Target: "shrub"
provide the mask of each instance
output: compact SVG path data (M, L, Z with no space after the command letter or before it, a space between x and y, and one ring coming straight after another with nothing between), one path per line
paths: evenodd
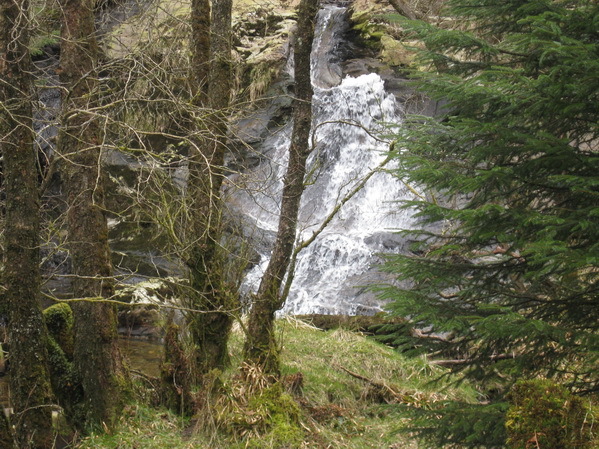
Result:
M589 423L591 415L584 403L583 399L574 395L565 388L548 380L537 380L521 381L515 384L508 396L511 405L507 413L506 426L508 447L512 449L542 448L553 449L582 449L591 448L592 440L591 429Z

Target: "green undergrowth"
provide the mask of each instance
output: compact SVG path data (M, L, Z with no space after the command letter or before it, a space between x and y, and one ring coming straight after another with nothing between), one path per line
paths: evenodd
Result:
M279 320L277 329L282 346L281 356L283 381L260 390L250 387L245 394L240 390L252 375L246 368L240 370L243 339L240 331L235 332L231 340L232 368L223 374L224 405L215 407L216 413L210 427L205 417L182 418L160 408L151 407L140 400L127 406L116 432L111 435L92 435L78 444L77 449L192 448L262 448L266 449L285 448L416 448L417 444L404 434L396 433L406 418L397 405L406 404L429 408L444 400L475 401L476 393L468 387L453 387L448 384L431 383L444 371L422 359L406 359L392 349L360 334L344 330L323 331L297 320ZM258 375L248 382L259 382Z

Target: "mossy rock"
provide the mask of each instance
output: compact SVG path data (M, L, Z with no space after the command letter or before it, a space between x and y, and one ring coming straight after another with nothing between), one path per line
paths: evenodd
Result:
M515 384L508 396L511 405L506 416L507 446L511 449L527 449L531 447L558 449L589 449L596 447L592 441L591 426L592 419L588 419L592 414L587 408L583 399L574 395L564 387L549 380L538 379L534 380L521 381Z
M386 33L384 26L375 22L371 21L369 15L364 13L355 15L352 18L352 28L354 32L357 32L360 37L362 45L373 49L380 50L381 46L381 40Z
M131 52L147 55L152 53L168 59L171 67L186 67L190 53L187 49L189 30L187 25L190 12L189 4L180 0L160 0L145 13L132 17L121 23L108 33L102 43L109 58L117 58L125 56ZM236 76L241 82L240 90L247 89L249 85L247 80L255 65L273 64L273 60L282 65L285 55L283 49L295 19L295 8L299 0L263 2L259 0L238 0L234 2L232 24L234 46L239 56L236 64L238 72ZM264 66L259 71L258 85L253 87L252 93L264 93ZM182 51L172 52L172 41L177 41ZM149 116L142 113L137 119L142 121ZM274 72L269 72L268 82L273 81L270 77ZM136 86L136 90L143 89L143 86ZM182 86L182 90L186 90L186 86ZM170 85L175 81L169 80Z
M413 41L401 42L388 35L384 35L380 40L381 46L381 58L383 62L391 66L415 67L417 60L417 48L422 48L422 43L418 41Z

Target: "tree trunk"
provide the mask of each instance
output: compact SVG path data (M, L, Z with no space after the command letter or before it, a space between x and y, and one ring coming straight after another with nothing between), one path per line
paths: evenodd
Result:
M244 349L244 356L247 362L261 365L266 372L273 374L279 374L278 351L273 330L275 312L283 306L280 291L283 279L288 267L295 240L300 202L304 187L304 179L306 171L306 161L310 151L309 140L312 116L311 111L311 103L313 92L310 76L310 57L314 32L314 24L318 6L318 0L302 0L299 7L298 22L295 44L295 87L296 97L293 104L293 115L294 123L289 151L289 161L284 181L278 229L274 248L267 268L263 276L251 310L248 327L248 333Z
M171 314L168 319L166 326L166 332L164 338L164 357L160 367L160 375L162 404L174 412L183 415L190 415L194 412L193 407L193 401L191 391L191 376L192 371L186 353L179 340L179 328L173 321L173 314Z
M194 98L194 104L198 105L202 105L206 103L210 67L209 63L210 59L210 0L192 0L191 9L191 27L192 33L191 37L192 69L191 77L193 82Z
M37 185L36 155L33 144L32 125L32 66L28 48L28 2L24 0L0 0L0 146L2 150L4 183L6 193L4 270L5 299L8 306L11 374L10 389L18 448L52 448L51 406L53 399L47 362L47 335L40 308L39 237L39 193Z
M15 447L17 447L14 438L13 433L8 420L4 413L0 413L0 447L8 449Z
M73 284L74 296L85 300L74 304L75 334L74 364L80 375L84 392L85 424L87 428L111 427L119 414L122 390L126 377L117 343L116 311L114 306L101 300L113 295L112 271L108 241L107 223L104 205L104 190L100 164L102 139L98 123L86 110L97 102L97 90L98 84L96 70L98 51L95 35L93 0L60 0L63 16L60 68L60 79L67 93L63 98L62 128L59 137L59 151L66 161L64 172L68 206L67 218L69 235L69 245L75 278Z
M210 130L211 135L199 140L190 159L189 195L192 202L191 218L192 242L188 264L191 276L192 307L203 312L189 315L193 340L197 348L196 360L200 374L225 366L228 362L227 342L232 321L232 311L235 301L228 287L223 264L225 256L220 248L220 240L222 233L222 209L221 188L224 176L223 169L227 140L227 119L231 90L231 22L232 0L214 0L212 4L210 62L209 82L207 88L207 101L210 111L206 127Z

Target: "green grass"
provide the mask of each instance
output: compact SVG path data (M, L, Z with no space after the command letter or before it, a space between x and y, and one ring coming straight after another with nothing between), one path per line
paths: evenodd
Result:
M128 449L163 449L167 448L178 449L197 447L195 443L184 437L183 431L190 422L164 410L152 408L145 405L137 404L126 407L121 418L121 423L117 431L113 434L106 434L92 435L84 439L76 448L87 449L111 448Z
M282 348L283 375L290 378L301 373L303 388L294 397L300 405L300 418L303 441L296 448L351 448L356 449L377 448L416 448L417 444L404 434L396 434L405 417L395 405L397 398L389 394L390 389L398 394L402 401L425 407L432 403L445 399L476 400L475 390L464 387L457 388L430 382L444 372L441 368L431 365L423 359L406 359L393 350L361 335L344 330L321 331L297 320L279 320L278 330ZM128 405L124 412L120 425L113 435L92 435L78 444L77 449L101 449L204 448L208 449L257 447L274 449L278 447L268 435L262 440L227 434L219 427L209 434L197 432L194 419L184 419L162 409L158 409L139 403ZM224 374L227 391L234 391L239 382L237 375L243 338L237 330L233 336L230 349L234 367Z

